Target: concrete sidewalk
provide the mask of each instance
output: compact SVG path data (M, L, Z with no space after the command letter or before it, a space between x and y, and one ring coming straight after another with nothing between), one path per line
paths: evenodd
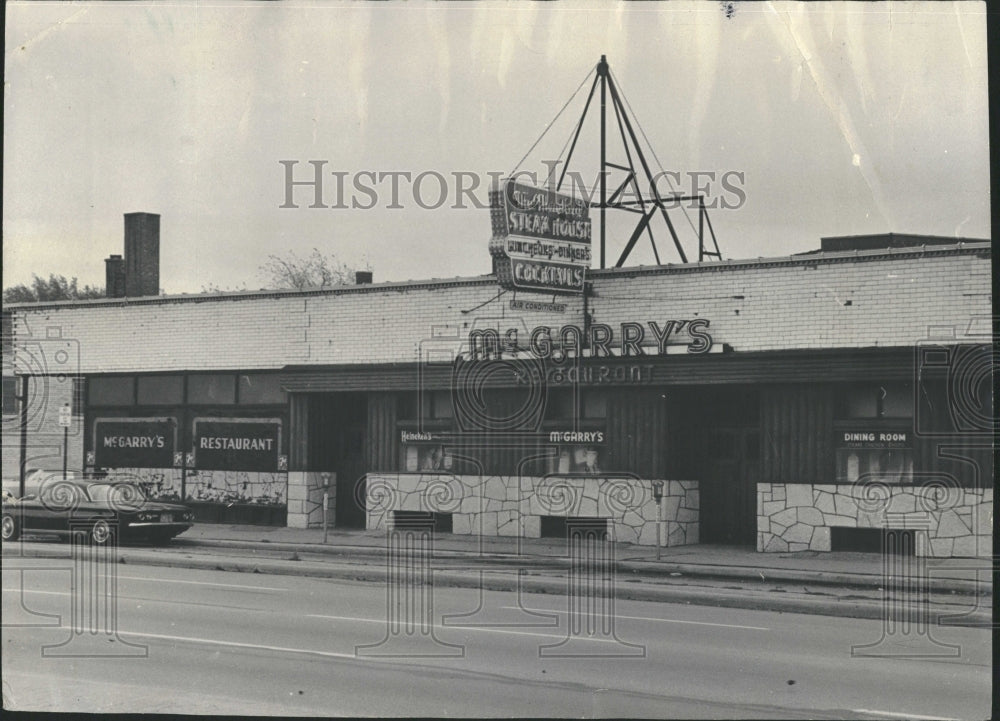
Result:
M924 570L911 559L893 559L887 570L879 553L758 553L750 548L704 545L664 548L658 561L655 547L614 544L615 595L618 599L884 620L893 609L920 616L922 623L990 628L992 621L992 571L989 559L927 559ZM388 583L390 575L385 531L330 530L325 544L322 530L239 525L197 524L166 546L123 545L115 550L117 563L260 574L321 577L337 581ZM436 586L523 593L573 595L573 569L565 540L461 536L441 533L433 537L433 581ZM4 569L31 558L68 559L71 551L66 543L39 542L24 538L23 542L3 544ZM923 582L909 576L925 571Z
M759 553L752 547L705 545L678 546L661 549L661 558L656 560L656 547L620 543L614 546L618 569L650 575L677 575L722 578L754 578L771 581L798 581L847 587L876 588L884 585L887 564L879 553L835 552ZM195 545L219 548L277 550L363 559L383 558L386 546L386 532L378 531L330 529L325 544L323 529L297 529L278 527L198 523L173 542L177 546ZM566 542L561 539L538 539L465 536L440 533L434 535L433 546L436 559L475 564L516 564L535 568L548 566L564 568L569 564ZM959 593L992 594L992 568L990 559L957 558L951 559L927 558L925 564L931 589Z

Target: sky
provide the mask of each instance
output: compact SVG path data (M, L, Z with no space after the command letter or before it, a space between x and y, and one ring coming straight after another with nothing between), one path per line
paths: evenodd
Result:
M426 3L268 3L234 2L6 3L4 112L3 287L53 273L104 286L104 257L123 250L123 214L141 211L161 214L161 286L166 293L265 287L261 267L271 255L307 255L314 247L354 267L371 267L376 282L477 275L490 272L488 189L492 179L518 168L545 179L548 161L559 159L580 118L598 60L605 54L652 169L667 172L665 189L705 194L723 258L780 256L819 248L820 237L891 232L989 239L988 103L985 4L975 2L811 3L695 3ZM594 99L569 166L589 185L598 176L598 97ZM608 265L613 264L629 236L634 217L608 211ZM670 211L688 257L697 254L696 215L686 208ZM680 261L664 227L653 227L661 262ZM609 115L608 160L625 161L613 115ZM650 244L643 240L625 264L655 264ZM285 182L311 180L316 166L323 170L323 190Z

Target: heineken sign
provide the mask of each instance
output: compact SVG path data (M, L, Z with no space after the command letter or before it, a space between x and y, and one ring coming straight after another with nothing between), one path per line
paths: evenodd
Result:
M279 471L279 457L281 442L281 424L279 419L233 419L199 418L194 420L193 432L194 464L197 469L212 470L268 471Z
M93 429L93 464L99 468L171 468L174 464L174 453L177 443L177 422L171 417L151 418L95 418Z
M586 270L591 264L591 226L588 203L572 196L508 180L490 193L492 236L489 247L495 263L499 283L503 288L551 293L580 293L583 289Z

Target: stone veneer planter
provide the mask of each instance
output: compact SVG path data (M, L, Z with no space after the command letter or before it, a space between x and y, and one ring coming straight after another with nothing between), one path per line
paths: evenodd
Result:
M541 477L483 476L409 473L387 474L370 473L367 477L367 529L384 529L392 511L420 511L452 514L453 534L465 535L541 537L541 516L608 518L615 541L655 546L657 512L650 481L628 477L594 477L560 476ZM697 544L699 527L699 491L697 481L665 481L663 496L663 546Z
M831 551L831 527L926 529L928 543L917 543L920 554L938 557L985 557L992 554L993 538L993 489L963 488L942 485L898 486L879 483L844 485L783 484L758 483L757 488L757 550L766 552Z
M330 497L328 511L328 527L334 527L336 495L336 473L303 471L289 471L288 478L287 526L291 528L302 528L321 527L323 518L322 505L324 493L328 493Z

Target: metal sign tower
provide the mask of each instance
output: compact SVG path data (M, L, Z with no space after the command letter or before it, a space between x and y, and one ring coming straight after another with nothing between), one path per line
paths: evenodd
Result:
M657 186L658 178L654 175L635 130L637 125L644 140L650 144L614 79L605 56L601 55L582 114L576 124L565 160L560 159L562 169L554 189L558 192L563 185L595 92L600 85L600 166L598 199L590 201L590 207L599 209L600 268L606 268L606 211L611 208L639 215L615 267L623 265L644 233L648 236L657 264L662 263L650 223L658 212L663 218L681 262L689 261L667 210L680 208L682 203L696 204L698 215L698 262L712 258L722 259L703 195L686 195L672 192L664 195ZM608 99L626 159L623 164L608 161ZM608 195L608 176L613 170L626 175ZM645 193L640 183L640 177L646 181ZM656 157L651 145L649 151ZM666 177L661 168L660 177Z

